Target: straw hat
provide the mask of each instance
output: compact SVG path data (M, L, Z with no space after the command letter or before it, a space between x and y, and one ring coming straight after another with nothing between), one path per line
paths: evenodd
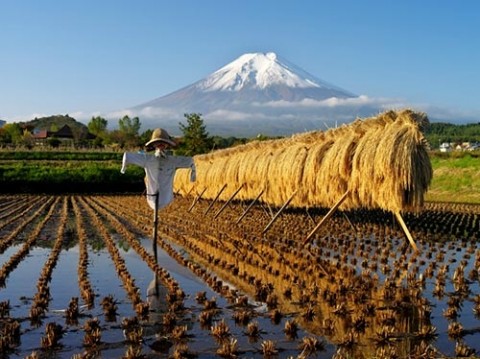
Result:
M163 142L173 147L177 145L176 144L172 138L168 133L167 131L161 128L158 128L153 131L151 138L151 140L146 143L144 147L152 147L155 143L162 142Z

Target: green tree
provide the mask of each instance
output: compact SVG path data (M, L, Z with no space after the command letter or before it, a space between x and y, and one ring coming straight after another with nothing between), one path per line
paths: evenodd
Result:
M95 137L92 144L96 147L102 147L106 144L108 135L107 127L108 121L102 117L97 116L91 118L90 122L87 124L88 132L94 135Z
M87 125L88 131L92 134L98 137L104 137L106 133L107 129L108 121L102 117L98 116L94 117L92 117L90 121Z
M131 118L127 115L120 119L119 120L119 142L118 142L121 147L135 147L140 145L141 143L139 132L141 125L140 121L138 117Z
M21 126L17 123L8 123L3 126L3 131L2 142L6 143L10 143L17 144L21 142L23 137L23 132Z
M32 133L26 129L23 132L20 142L23 145L28 148L32 148L34 144L34 141Z
M122 131L125 135L134 137L138 136L141 125L140 121L138 117L131 118L127 115L126 114L123 118L119 119L119 129L121 133Z
M183 134L183 143L180 150L185 154L191 156L198 154L207 153L212 149L213 145L213 141L206 130L203 119L201 118L201 114L195 113L189 114L183 114L187 121L186 125L179 123L180 128Z

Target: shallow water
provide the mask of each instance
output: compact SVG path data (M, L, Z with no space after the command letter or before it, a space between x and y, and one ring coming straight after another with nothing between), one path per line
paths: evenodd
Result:
M44 324L54 322L63 326L65 333L60 341L61 347L54 353L53 357L65 358L85 351L82 342L85 334L82 327L87 319L96 317L101 320L102 330L102 344L99 348L102 358L117 358L125 355L128 346L125 342L120 324L122 318L131 317L136 315L121 282L115 274L115 268L107 250L89 251L89 277L96 295L94 308L89 310L84 306L80 307L81 317L76 325L65 325L65 311L71 298L80 296L77 279L78 253L78 244L67 251L62 251L52 275L50 290L53 295L47 312L40 326L31 326L28 315L36 291L35 284L42 268L50 253L49 249L34 247L29 254L9 276L5 288L0 289L0 301L10 300L10 317L15 318L21 322L21 343L8 356L12 358L22 358L33 352L44 353L41 348L41 338L45 335ZM161 266L169 271L178 282L186 294L184 305L188 309L184 315L184 321L188 326L189 339L188 344L191 351L195 352L198 358L210 358L219 345L212 338L209 329L202 329L197 319L203 308L195 300L195 293L205 290L207 298L216 298L220 312L216 319L227 318L233 337L237 338L244 357L258 357L261 340L271 339L278 343L285 354L297 355L297 342L284 339L283 328L284 321L274 326L268 318L257 317L260 327L268 329L257 342L251 343L244 333L246 327L235 325L232 319L233 309L229 309L226 300L213 291L201 280L186 268L180 265L162 250L158 248L158 261ZM147 291L154 281L152 272L141 258L131 249L127 251L120 249L121 254L131 275L135 278L135 283L142 292L142 298L147 299ZM143 354L153 356L167 356L154 351L150 347L157 339L156 333L160 332L162 315L151 312L149 321L145 322ZM118 301L117 322L106 322L99 302L107 295L112 295ZM12 246L0 256L0 265L4 264L12 254L16 252L19 246ZM151 240L144 238L140 242L151 253ZM160 299L161 309L165 309L164 299ZM165 289L159 288L162 294L166 293Z
M400 265L397 289L410 290L419 289L418 295L432 304L429 323L436 328L436 337L427 343L436 350L439 358L455 355L455 344L461 340L479 353L480 322L473 312L475 297L480 294L479 280L467 280L469 291L460 301L457 320L464 328L461 338L452 339L447 332L452 321L443 315L452 297L459 296L451 280L460 263L465 263L464 275L466 279L476 267L475 259L479 252L477 241L469 241L462 246L462 237L456 241L429 234L429 241L420 239L417 243L422 252L415 260L403 237L397 233L385 235L385 228L374 234L349 234L350 228L340 217L318 239L317 246L309 250L321 248L332 277L311 271L311 262L305 267L295 263L286 266L283 262L286 258L279 251L268 253L268 243L277 241L280 249L285 248L282 236L306 227L305 218L294 214L285 214L284 223L278 222L279 229L267 238L252 237L249 244L267 252L253 256L250 248L239 242L233 254L217 243L257 232L252 223L262 226L265 220L260 209L236 237L238 228L231 227L232 218L239 217L232 208L231 218L218 223L202 216L203 209L187 215L185 208L191 203L179 201L174 214L165 213L165 218L176 231L197 236L189 242L203 247L209 238L217 236L206 248L211 251L202 257L185 251L171 236L162 238L192 264L198 264L233 289L238 288L240 296L249 293L249 304L255 315L250 321L257 321L262 335L254 342L246 334L246 326L236 324L233 318L236 308L219 291L215 291L198 276L158 247L158 264L169 273L186 295L183 304L185 309L175 312L177 326L187 325L187 338L177 342L164 329L162 320L167 309L166 288L159 286L159 299L147 294L154 284L154 274L147 264L129 245L116 226L111 224L106 226L125 265L141 294L141 299L150 301L154 309L142 323L143 333L142 354L148 357L169 357L180 341L186 343L190 352L201 358L212 358L220 344L211 334L210 325L202 328L199 319L205 307L194 299L196 294L204 291L208 299L215 298L219 309L212 324L224 320L230 329L230 337L237 340L239 356L243 358L263 357L261 350L264 340L273 340L281 358L296 357L302 352L299 348L300 340L307 336L316 338L324 343L325 348L311 355L317 358L330 358L342 346L348 345L347 335L351 329L351 320L359 313L335 314L341 304L351 311L362 309L355 301L369 300L377 306L377 317L368 317L366 332L352 348L353 353L338 357L389 357L377 355L373 340L381 328L382 315L395 308L391 301L382 299L385 282L393 280L379 268L375 270L366 269L375 259L376 246L389 246L385 265L394 271ZM47 225L27 255L7 276L4 288L0 288L0 302L10 300L10 317L21 322L21 340L7 355L13 358L22 358L34 351L45 357L70 357L75 354L98 352L97 357L116 358L125 356L131 344L125 340L121 323L123 319L137 316L131 300L116 272L116 267L107 249L98 244L99 234L94 230L97 225L85 217L89 247L88 277L95 293L95 306L89 310L80 298L80 316L77 324L66 324L65 312L72 297L80 297L77 271L79 258L79 247L75 242L61 251L48 285L53 296L39 326L30 324L29 313L37 290L36 285L51 249L60 215L56 215ZM415 336L422 326L419 308L408 307L409 313L398 315L394 336L399 358L410 358L411 349L418 344ZM254 300L254 285L257 281L275 286L278 297L288 288L296 292L292 300L281 300L282 319L276 324L269 317L269 309L264 302ZM310 292L312 284L318 285L319 291L315 296L316 316L312 322L300 321L302 327L293 341L284 334L285 320L299 317L306 306L298 301L303 292ZM59 323L65 331L58 348L46 352L40 347L46 324L51 322ZM85 332L83 326L91 318L99 318L101 326L101 344L94 349L83 346ZM118 218L125 218L133 228L138 225L125 207L136 204L137 198L118 199L102 198L97 202L120 203ZM112 295L118 306L116 321L107 321L100 302L108 295ZM351 290L366 272L367 284L375 283L370 299L360 298ZM408 284L408 276L413 273L413 279L418 280L432 262L438 264L431 278L426 278L424 288L419 284ZM433 295L440 268L448 265L443 297ZM353 258L358 260L357 265L350 265L356 272L352 282L335 268L351 262ZM17 244L8 247L0 256L0 268L22 247ZM234 276L218 264L224 259L241 269ZM148 237L137 233L136 238L150 254L152 245ZM345 294L328 303L337 287L344 285ZM0 231L0 240L7 237L16 224L10 224ZM327 334L322 320L331 320L335 327L335 332ZM151 216L142 199L138 205L139 215ZM350 242L356 248L344 258L341 249ZM292 257L302 261L306 251L294 249ZM24 240L36 223L32 223L18 238ZM273 276L271 265L278 265L284 271ZM157 348L166 335L168 344L166 348ZM247 269L252 278L241 277ZM338 237L330 233L345 233ZM443 250L442 259L436 257ZM365 251L358 248L367 244Z

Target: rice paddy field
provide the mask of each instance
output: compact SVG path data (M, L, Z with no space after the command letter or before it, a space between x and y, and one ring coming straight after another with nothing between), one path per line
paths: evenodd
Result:
M329 209L287 209L268 227L277 208L259 202L249 209L246 201L221 202L208 199L195 200L193 195L177 196L172 204L159 213L157 252L152 244L153 214L142 195L0 195L0 353L3 358L376 358L435 358L476 357L480 352L480 294L479 281L480 259L480 205L427 202L418 212L406 212L402 214L419 250L414 250L390 211L355 209L338 211L306 242L307 236Z

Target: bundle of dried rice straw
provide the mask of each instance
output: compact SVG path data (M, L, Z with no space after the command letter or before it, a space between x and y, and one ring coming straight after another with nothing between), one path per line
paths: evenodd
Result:
M188 193L193 185L197 194L207 188L201 197L208 199L214 199L225 184L226 188L220 195L219 200L228 200L237 189L243 184L235 199L252 200L265 188L260 200L274 206L282 206L296 190L290 205L296 207L332 207L349 190L348 196L339 208L346 209L382 209L394 212L405 210L415 210L421 207L432 176L432 169L427 151L427 145L422 130L428 123L427 115L409 110L385 112L375 117L357 120L350 124L323 132L317 131L294 135L289 138L266 141L256 141L243 145L194 157L197 170L197 182L191 184L187 170L178 170L175 180L174 188L178 193Z

